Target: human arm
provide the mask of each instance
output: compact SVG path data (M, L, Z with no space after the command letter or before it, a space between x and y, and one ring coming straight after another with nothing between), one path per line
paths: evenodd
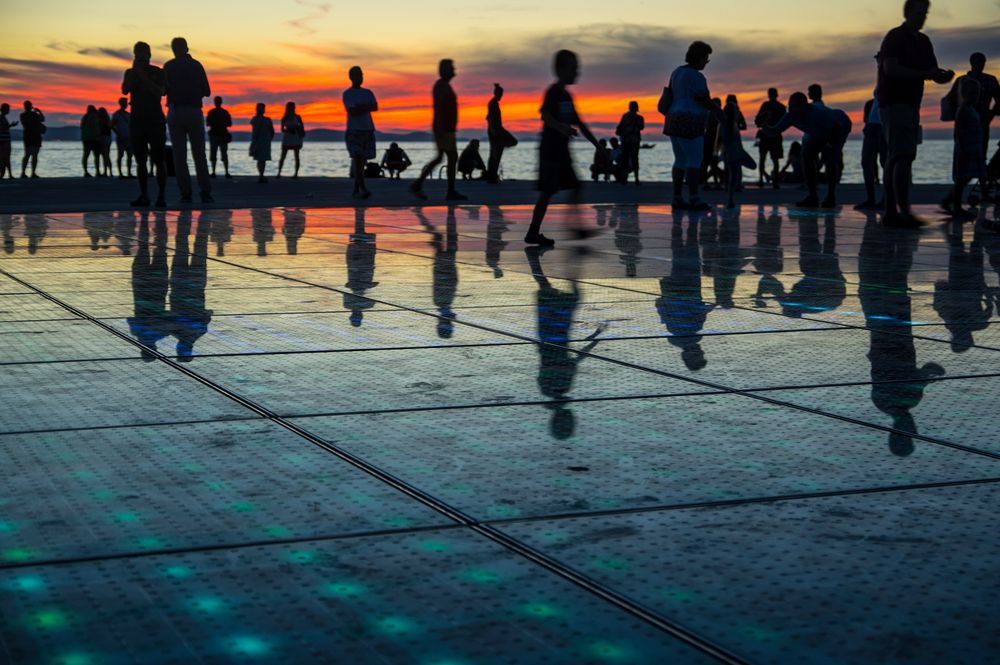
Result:
M209 82L204 68L199 62L198 65L200 72L200 80L202 96L203 98L211 96L211 91Z
M748 126L744 116L742 112L738 112L738 127L741 131L746 130Z

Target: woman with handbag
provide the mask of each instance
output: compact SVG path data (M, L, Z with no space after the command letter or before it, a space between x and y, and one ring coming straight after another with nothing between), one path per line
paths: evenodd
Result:
M292 151L294 155L294 169L293 178L297 178L300 166L299 154L302 147L305 133L304 124L301 118L296 112L296 104L290 101L286 103L285 113L281 120L282 143L277 175L280 179L287 152Z
M493 96L488 105L488 113L486 118L488 125L488 135L490 150L485 178L488 183L499 183L499 168L503 152L507 148L516 146L519 141L507 130L502 126L502 116L499 103L505 93L499 83L495 83Z
M664 134L670 136L674 159L672 171L674 209L689 209L695 211L708 211L711 207L699 198L699 186L707 122L710 114L722 115L722 110L713 105L707 83L702 71L708 63L712 48L706 42L696 41L690 45L685 56L686 64L674 70L658 106L659 110L666 115ZM683 199L683 186L686 179L690 200Z

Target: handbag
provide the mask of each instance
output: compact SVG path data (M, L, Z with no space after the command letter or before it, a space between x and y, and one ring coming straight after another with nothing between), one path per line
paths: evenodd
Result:
M949 91L949 94L942 98L940 104L940 121L951 122L955 121L956 111L954 99Z
M664 116L668 115L671 104L672 106L673 96L671 85L664 87L656 108L660 114Z

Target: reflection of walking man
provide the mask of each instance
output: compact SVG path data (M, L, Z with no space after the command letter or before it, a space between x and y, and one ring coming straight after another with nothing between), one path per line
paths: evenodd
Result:
M355 212L355 228L349 239L350 241L346 249L346 259L348 280L345 285L351 292L344 292L343 301L344 307L351 311L350 321L353 328L362 325L364 310L374 307L375 302L365 296L366 291L378 285L374 280L376 253L376 235L365 231L365 207L356 207Z
M164 69L168 111L167 123L169 127L177 181L182 202L192 202L192 186L187 161L187 145L189 140L203 203L213 202L205 149L205 120L202 114L202 99L211 95L209 83L203 66L189 54L185 38L177 37L172 40L171 45L175 58L165 63Z

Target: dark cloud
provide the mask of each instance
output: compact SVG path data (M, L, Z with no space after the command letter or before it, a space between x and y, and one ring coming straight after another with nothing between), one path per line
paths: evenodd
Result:
M46 45L48 49L64 53L72 53L85 56L100 56L109 57L122 60L132 60L132 54L131 47L126 47L86 46L71 42L53 42Z

